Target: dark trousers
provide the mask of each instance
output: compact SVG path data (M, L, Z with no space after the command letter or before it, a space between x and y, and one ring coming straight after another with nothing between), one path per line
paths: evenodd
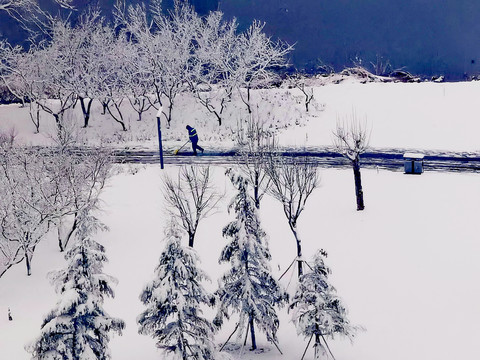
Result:
M194 155L197 155L197 149L203 153L204 151L204 149L198 145L198 141L192 141L192 147Z

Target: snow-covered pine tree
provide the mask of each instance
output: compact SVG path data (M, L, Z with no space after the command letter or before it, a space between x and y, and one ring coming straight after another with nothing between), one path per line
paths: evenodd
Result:
M313 337L315 338L314 349L316 359L322 358L326 353L326 349L322 344L322 340L329 351L328 345L325 338L328 337L333 339L336 334L344 335L352 339L359 328L351 325L347 317L347 311L341 300L336 293L336 289L329 283L328 276L331 272L329 268L325 265L323 258L327 254L322 250L318 250L314 257L313 267L308 266L311 270L300 277L297 289L289 308L293 310L293 322L295 323L298 333L303 335L309 339L309 344Z
M109 337L109 332L114 331L121 335L125 325L124 321L110 316L103 309L104 296L115 297L111 284L116 283L116 279L103 273L102 268L107 259L104 247L90 238L98 228L104 228L94 217L89 217L78 230L75 241L65 255L68 264L65 269L51 272L50 277L61 297L56 306L44 319L39 337L25 348L31 353L33 360L84 360L88 359L103 360L111 358L108 347Z
M235 174L231 171L226 171L238 192L229 205L229 211L233 208L236 214L236 219L228 224L223 230L223 236L231 239L222 251L219 262L230 262L232 268L223 275L220 281L220 286L216 293L219 300L219 309L214 323L221 326L224 317L229 317L229 309L240 314L237 327L240 337L246 327L250 333L252 350L256 349L255 325L266 334L268 340L276 344L276 335L279 325L279 321L276 313L275 306L280 306L288 301L288 296L273 277L268 262L271 257L266 240L266 235L261 226L254 200L249 194L248 187L248 182L243 176Z
M215 353L213 342L215 327L210 321L202 317L202 311L200 307L205 304L211 306L213 297L206 292L201 284L202 281L208 279L207 275L197 267L198 256L194 249L182 246L180 231L173 222L166 232L167 245L160 256L159 264L156 268L154 279L145 286L140 296L141 301L147 309L136 318L139 325L139 333L151 336L157 340L157 347L169 353L174 354L175 358L184 360L191 359L214 359Z

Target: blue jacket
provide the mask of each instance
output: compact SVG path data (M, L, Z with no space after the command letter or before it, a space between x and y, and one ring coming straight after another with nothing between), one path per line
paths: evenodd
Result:
M193 144L193 142L198 142L198 136L195 128L188 126L187 128L189 135L190 140Z

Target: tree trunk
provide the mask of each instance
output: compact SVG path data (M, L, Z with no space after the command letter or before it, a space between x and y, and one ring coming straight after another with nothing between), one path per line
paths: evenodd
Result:
M214 110L213 112L217 119L219 126L223 125L222 124L222 120L221 116L217 113L218 112Z
M136 121L142 121L142 114L145 108L145 100L144 98L140 100L139 101L139 109L137 110L138 116L138 120Z
M75 216L74 221L72 225L72 227L67 235L65 239L64 245L64 249L66 247L69 242L71 238L71 237L76 229L77 229L78 225L78 213L75 213Z
M108 106L108 101L104 102L102 102L102 111L101 115L106 115L107 110Z
M79 97L82 111L84 118L84 128L88 127L91 109L91 105L93 101L93 99L88 99L88 101L86 105L85 106L85 101L86 99L82 97Z
M173 105L173 99L169 98L170 101L168 109L169 110L168 113L167 124L167 128L170 128L171 118L172 120Z
M63 222L61 219L60 221L57 228L58 236L58 240L60 252L64 252L64 251L68 244L73 234L77 228L78 226L78 213L74 213L74 220L72 226L68 232L67 236L63 236Z
M260 205L259 192L259 186L257 182L255 185L254 183L254 197L255 205L257 209L260 209Z
M61 115L58 113L53 113L52 115L54 116L55 122L57 126L57 131L59 135L60 135L63 130L63 123L62 125Z
M192 233L187 234L189 235L189 240L188 244L190 248L191 246L193 249L194 243L194 235L196 234Z
M58 239L58 243L60 251L60 252L64 252L63 240L61 239L63 238L62 233L61 223L60 223L57 228Z
M296 241L297 249L297 258L301 259L302 255L302 252L301 241L299 237L297 229L295 224L290 223L290 227L294 235ZM298 277L302 276L303 274L303 265L301 260L299 260L298 263Z
M355 184L355 188L357 207L357 211L361 211L365 208L364 203L363 197L363 193L361 181L360 164L360 162L358 158L352 162L353 167Z
M314 354L314 359L320 359L321 357L321 350L322 346L320 340L320 336L319 334L315 334Z
M120 110L120 105L114 102L114 106L118 114L118 117L114 115L110 109L110 107L111 106L107 105L107 110L111 116L114 120L115 121L121 125L123 131L127 131L127 129L124 122L123 115Z
M35 127L35 133L37 134L39 133L40 119L40 108L37 104L37 107L35 111L33 108L33 103L31 102L29 106L30 112L29 110L31 120Z
M250 313L249 320L249 325L251 337L251 341L252 345L251 350L255 350L257 349L255 333L254 326L254 320L252 315Z
M25 259L27 272L27 276L31 276L31 259L28 253L28 250L26 249L24 249L25 255Z

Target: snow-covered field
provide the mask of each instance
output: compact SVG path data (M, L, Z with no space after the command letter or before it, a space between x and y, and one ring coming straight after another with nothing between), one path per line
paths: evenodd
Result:
M348 307L352 323L365 327L352 344L346 339L329 340L329 344L337 360L422 360L479 359L480 351L477 345L480 334L480 284L478 280L480 244L477 240L477 223L480 210L480 181L477 174L425 173L420 176L411 176L398 172L362 170L366 208L362 213L355 210L353 175L351 170L322 169L320 187L313 193L298 223L307 259L320 247L328 252L327 264L334 271L330 279ZM317 108L308 117L302 110L302 104L287 106L281 101L284 90L274 90L270 106L280 125L292 124L278 134L281 144L303 146L331 145L331 133L337 117L349 116L353 108L360 117L366 116L372 129L372 147L464 151L479 151L477 139L480 126L475 103L480 91L480 82L471 83L367 84L352 83L322 86L315 89ZM138 297L141 289L151 278L163 245L163 232L167 219L162 203L161 178L163 173L176 174L177 167L168 167L162 172L157 165L130 168L113 177L103 194L104 210L99 216L110 228L110 232L98 234L110 260L104 271L119 279L115 299L107 301L105 307L110 314L126 321L124 336L115 336L110 344L113 360L150 360L164 358L155 348L153 339L137 334L136 317L143 309ZM38 247L33 258L33 275L26 277L24 264L17 265L0 278L0 359L21 360L30 358L23 345L38 335L43 315L55 305L57 296L45 277L47 272L64 266L65 261L58 251L55 237L52 232ZM213 280L206 288L213 291L224 268L217 261L225 241L220 231L232 217L225 209L233 193L223 168L215 167L215 184L226 196L215 213L200 224L195 246L202 260L201 266ZM278 277L291 262L295 253L295 244L279 203L265 196L260 212L262 224L268 235L272 256L272 269ZM266 351L253 353L241 346L229 352L234 359L299 359L307 342L298 336L285 307L280 312L279 345L284 355L260 336L258 346ZM191 122L208 145L233 146L227 131L209 134L216 124L195 113L186 102L177 123L165 132L172 149L185 138L184 124ZM50 139L43 134L32 135L33 126L19 119L27 112L14 106L1 106L0 111L0 129L8 129L13 123L25 143L40 143L39 139ZM222 344L236 325L233 318L216 337L216 343ZM132 130L128 135L133 145L138 143L137 135L143 132ZM281 281L292 292L294 284L288 276ZM154 147L155 135L145 131L151 139L141 144ZM294 126L295 120L292 114L302 114L298 126ZM92 120L92 128L86 131L101 133ZM13 322L7 319L7 308L11 308ZM314 358L311 350L306 359ZM46 129L50 121L45 117ZM132 127L139 125L132 119Z
M477 135L480 129L478 118L478 98L480 94L480 82L440 83L371 83L363 84L351 78L345 78L340 85L331 83L340 79L318 79L317 86L313 87L314 97L309 113L305 112L303 94L297 89L275 89L253 91L252 102L256 118L266 122L275 133L280 145L287 146L332 146L332 132L335 128L337 120L349 119L354 111L361 122L365 121L372 132L370 144L372 148L381 149L390 148L450 151L479 152L480 148ZM216 147L233 147L238 124L247 119L248 115L245 107L237 97L228 105L223 116L223 125L219 127L215 118L188 96L179 96L175 106L171 127L167 128L166 124L162 119L162 135L166 151L176 148L187 140L185 127L188 123L197 129L201 143L208 149ZM136 115L125 100L123 107L129 131L125 132L108 116L100 115L100 105L94 102L89 129L78 129L79 136L91 143L101 142L116 147L156 148L158 143L155 116L156 110L152 109L143 115L143 121L137 121ZM40 134L32 135L35 126L30 122L27 108L20 108L16 105L0 105L0 131L7 132L15 128L18 141L28 144L40 144L51 143L55 130L53 117L45 113L41 114ZM78 105L73 115L68 115L66 119L73 119L78 127L82 125L80 109Z
M476 340L480 335L480 286L477 278L480 271L478 256L480 245L476 237L477 220L480 210L478 178L476 174L455 174L427 173L420 176L410 176L395 172L363 170L366 211L356 212L351 170L322 170L322 186L314 192L300 221L299 227L304 240L304 252L308 257L318 248L324 248L329 254L327 261L333 272L332 281L349 308L351 321L366 328L351 345L348 340L329 341L336 359L366 360L443 359L477 359L480 355ZM163 230L166 220L163 214L160 186L161 170L154 166L148 166L134 175L125 173L114 178L103 196L106 206L102 218L112 231L99 235L111 261L104 271L119 278L115 299L107 302L106 309L113 315L124 319L128 325L124 334L111 340L113 360L146 359L159 359L152 339L137 334L136 316L143 310L138 297L143 285L151 279L162 247ZM26 277L23 265L10 269L1 279L0 316L0 358L20 360L29 358L22 346L38 334L42 318L55 304L57 297L45 277L47 271L63 266L64 261L52 236L39 246L34 258L32 277ZM273 258L271 267L278 276L291 261L295 251L293 240L279 204L270 198L265 198L261 211L261 218L268 235ZM201 266L213 279L208 288L214 289L222 270L217 261L220 251L226 240L221 237L221 229L229 220L224 200L217 213L200 224L196 247L202 260ZM282 309L279 336L283 357L261 337L259 346L268 350L262 354L251 354L247 348L233 352L234 358L251 359L291 359L300 357L306 342L297 336L286 309ZM220 190L230 190L222 168L215 168L216 183ZM218 344L226 339L234 324L234 319L217 337ZM7 321L7 307L11 308L14 321ZM168 172L175 172L177 168L171 167Z

